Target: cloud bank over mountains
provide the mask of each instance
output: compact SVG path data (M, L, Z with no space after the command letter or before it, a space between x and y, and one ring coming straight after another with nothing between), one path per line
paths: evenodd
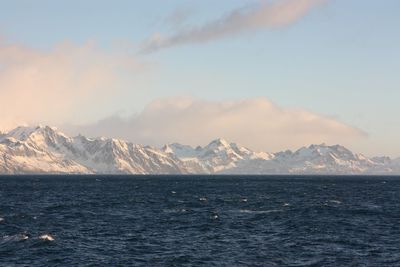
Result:
M49 51L43 51L19 45L0 45L0 60L1 64L0 79L0 129L4 131L18 125L43 123L61 126L65 131L75 134L80 132L92 136L115 136L137 143L157 145L173 142L179 142L193 145L204 144L216 137L223 137L254 149L273 151L289 148L293 149L307 144L316 143L340 144L349 145L353 140L365 138L366 134L360 130L332 118L302 109L280 107L266 98L258 98L228 101L209 101L192 98L173 97L156 100L146 105L142 112L126 119L118 116L107 117L110 112L101 114L102 110L107 108L114 97L119 94L124 95L125 91L118 91L118 85L121 81L121 70L126 71L133 75L143 67L136 58L103 51L90 43L80 46L63 42ZM90 117L92 110L98 111L95 116ZM121 85L133 87L133 83Z
M164 36L160 33L156 33L143 44L142 52L153 52L164 48L193 43L203 43L246 32L267 28L272 28L283 27L295 22L308 14L312 9L327 1L319 0L292 0L270 1L262 0L256 5L247 6L234 10L229 14L221 18L201 26L186 28L169 36Z
M332 118L302 109L298 109L281 107L273 103L266 98L259 98L231 101L209 101L192 98L166 98L154 101L147 105L142 112L129 118L123 118L116 116L102 120L94 124L77 127L67 127L74 133L80 132L85 135L96 136L113 136L137 143L156 145L161 145L166 143L177 142L193 145L204 144L216 137L222 137L242 144L256 150L276 151L289 148L294 149L310 143L348 144L355 140L365 138L366 134L362 131Z
M236 100L213 101L191 98L174 97L160 99L147 104L141 112L128 118L117 116L106 117L117 111L109 106L119 106L116 96L129 98L134 94L126 93L135 89L134 77L143 67L142 58L121 52L115 52L101 49L91 42L81 45L63 42L48 50L35 49L22 45L9 45L0 43L0 130L7 130L17 125L42 123L60 126L64 131L74 134L80 133L91 136L111 136L125 139L137 143L157 145L173 142L178 142L193 145L204 144L217 137L222 137L242 144L256 150L276 151L289 148L293 149L312 143L323 143L348 145L354 140L362 139L367 135L362 131L332 118L299 108L295 109L278 106L266 98L259 98ZM172 35L149 40L145 44L143 49L148 52L172 46L194 43L202 43L260 29L282 27L295 22L325 1L318 0L281 0L279 1L259 1L257 5L247 6L234 10L226 16L199 27L187 28ZM183 13L174 19L179 23L185 18ZM141 100L132 100L132 108L139 104Z

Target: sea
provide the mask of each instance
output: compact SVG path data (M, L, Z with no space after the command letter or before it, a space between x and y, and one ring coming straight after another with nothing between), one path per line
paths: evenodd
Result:
M0 176L0 266L375 266L400 266L400 177L358 176L105 176Z

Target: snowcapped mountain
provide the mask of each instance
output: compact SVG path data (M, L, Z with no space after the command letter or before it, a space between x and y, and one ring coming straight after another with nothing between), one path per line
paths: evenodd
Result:
M261 174L265 173L286 174L366 174L393 173L397 171L396 167L388 157L384 160L375 158L370 159L360 154L355 154L344 147L339 145L330 146L322 144L320 145L311 145L308 147L303 147L294 152L289 150L273 154L270 160L262 161L259 160L241 164L235 169L227 170L226 173L244 173Z
M217 139L204 146L193 147L176 143L166 145L161 148L139 145L112 138L88 138L84 136L69 137L56 129L48 126L39 126L35 127L19 127L5 133L0 133L0 174L48 173L123 174L211 174L219 173L228 174L400 174L400 159L393 160L387 157L380 157L368 158L360 154L356 154L340 145L329 146L324 144L300 148L293 152L289 150L277 153L257 152L222 139Z
M97 138L99 139L90 139L83 136L69 137L53 128L47 126L45 127L37 126L39 127L19 127L3 135L0 140L0 173L102 173L106 174L111 173L115 174L130 173L140 174L155 173L186 173L187 171L181 168L182 165L179 159L171 155L167 155L158 149L147 146L141 146L115 139Z
M227 169L231 169L236 168L238 162L247 161L258 159L266 160L270 159L272 155L264 152L258 153L252 151L244 147L241 147L234 143L229 143L225 140L220 138L213 141L204 147L191 148L191 146L183 145L175 143L164 146L162 150L170 155L174 155L180 159L186 164L188 168L194 168L194 172L209 173L216 173L221 172Z

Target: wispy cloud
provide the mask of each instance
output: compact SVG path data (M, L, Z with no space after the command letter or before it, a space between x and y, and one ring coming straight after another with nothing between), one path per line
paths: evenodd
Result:
M163 22L164 23L168 24L172 27L170 28L176 29L183 26L188 20L193 13L193 10L188 8L189 7L182 7L175 10L175 11L167 16Z
M195 27L180 31L170 36L164 36L159 33L155 34L146 41L143 45L142 52L153 52L160 49L174 46L192 43L202 43L238 34L244 32L266 28L283 27L296 21L305 15L316 6L327 0L277 0L273 2L264 0L261 0L259 4L254 6L246 6L235 10L226 16L199 27Z
M277 151L282 149L295 148L312 143L331 143L349 144L356 140L362 139L367 135L362 131L332 118L302 109L296 109L281 107L264 98L258 98L234 101L225 101L217 102L207 101L191 98L169 98L158 100L148 104L142 112L128 119L124 119L118 116L111 117L94 124L72 128L68 127L71 133L81 133L91 136L113 136L139 143L158 145L173 142L179 142L194 145L205 144L216 137L223 137L257 150Z

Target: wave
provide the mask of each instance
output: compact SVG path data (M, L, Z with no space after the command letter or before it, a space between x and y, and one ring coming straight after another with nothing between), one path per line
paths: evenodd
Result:
M164 209L163 212L166 213L185 213L189 211L188 209L183 208L181 209Z
M252 210L244 209L240 209L239 212L240 213L258 214L265 214L278 212L282 212L282 210L280 209L263 210Z
M16 242L23 241L29 239L29 235L25 233L21 233L23 234L7 235L3 236L1 243Z
M44 234L40 236L39 235L39 239L46 241L53 241L55 240L54 237L49 234Z

